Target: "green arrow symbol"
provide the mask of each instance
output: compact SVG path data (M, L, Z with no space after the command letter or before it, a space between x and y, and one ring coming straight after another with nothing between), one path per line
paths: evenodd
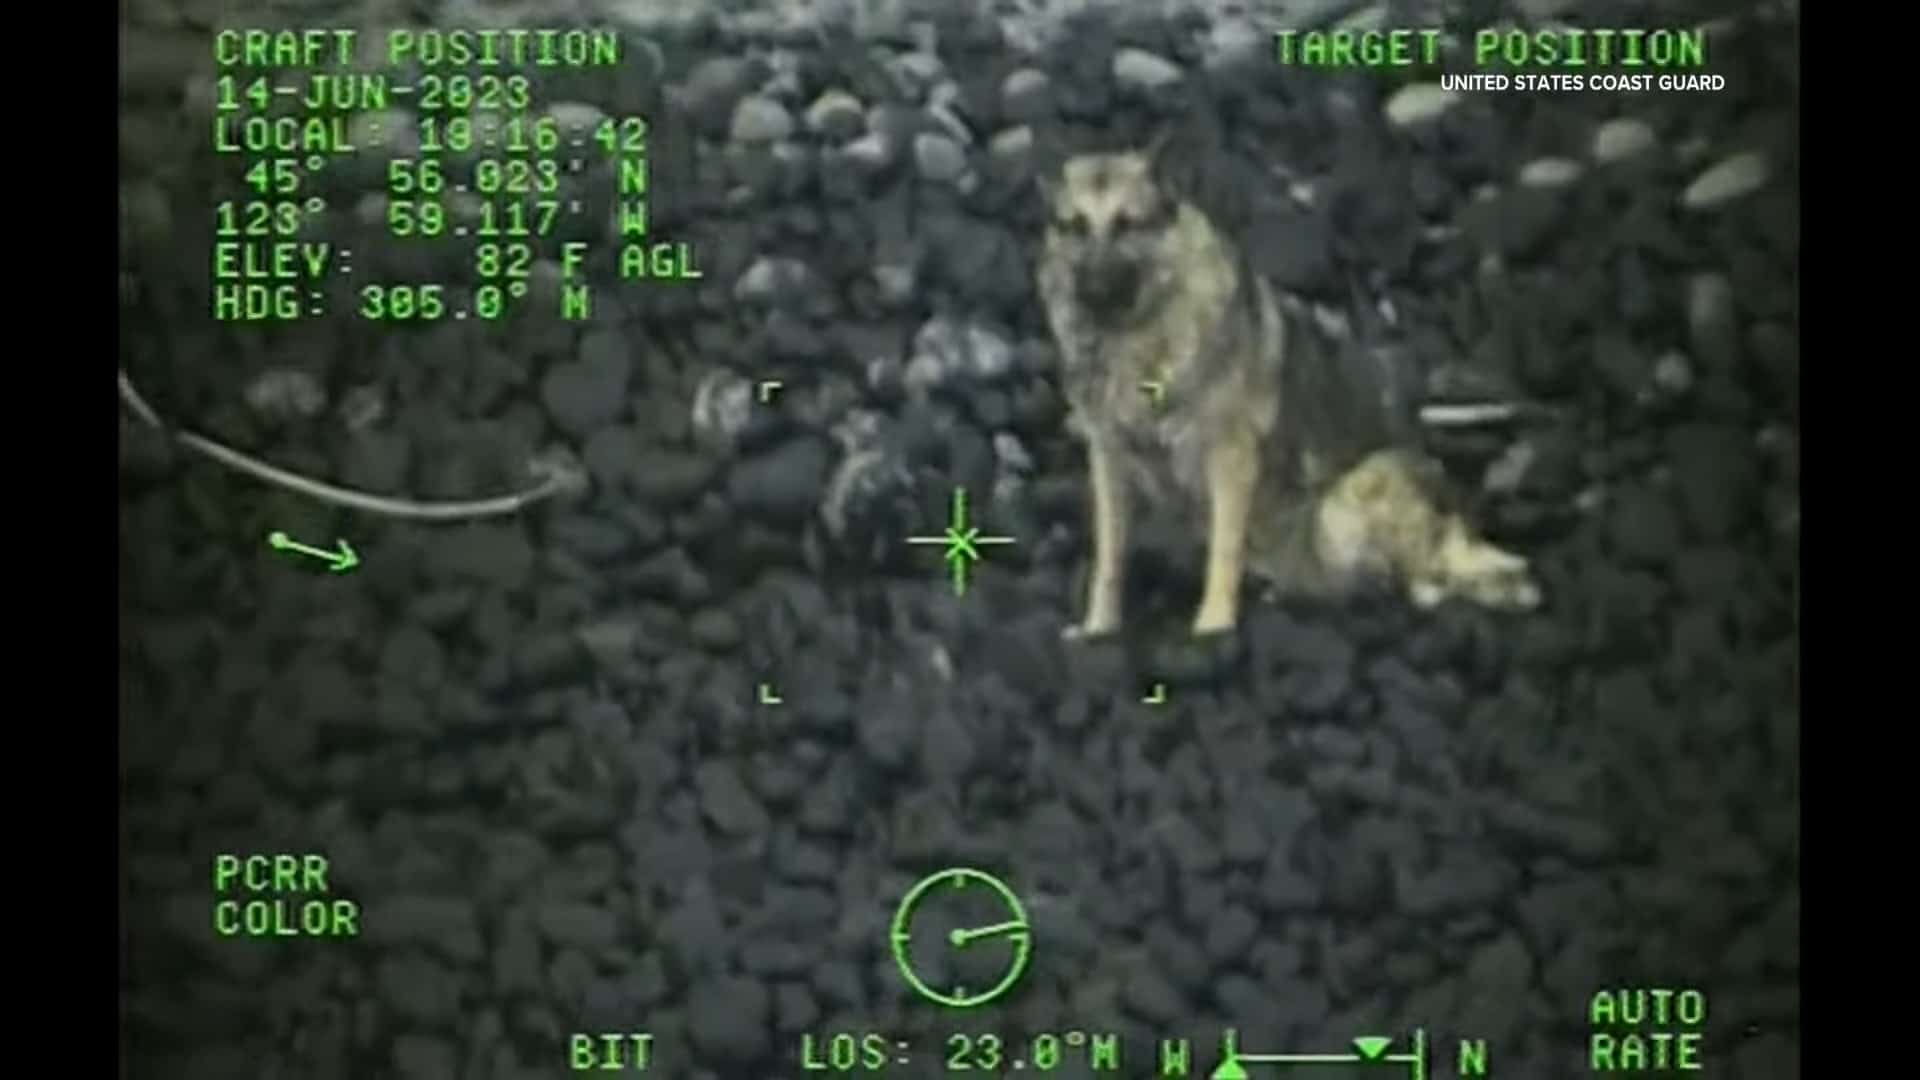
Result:
M1363 1060L1371 1061L1380 1059L1391 1044L1391 1038L1378 1036L1361 1036L1353 1039L1353 1043L1359 1055Z
M343 539L338 540L336 550L329 551L292 540L285 532L276 531L269 534L267 539L270 547L280 551L289 551L317 559L328 564L328 569L335 573L343 573L351 570L359 564L359 558L353 548Z

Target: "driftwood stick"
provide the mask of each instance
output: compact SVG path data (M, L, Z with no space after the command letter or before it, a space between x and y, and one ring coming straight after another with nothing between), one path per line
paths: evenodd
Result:
M533 482L523 491L485 499L445 501L430 501L374 494L341 487L277 467L198 434L168 426L140 394L125 371L119 371L120 399L138 419L163 433L183 447L271 485L339 507L388 517L427 521L460 521L511 515L552 496L581 494L589 484L584 470L565 451L554 450L535 458L527 467Z

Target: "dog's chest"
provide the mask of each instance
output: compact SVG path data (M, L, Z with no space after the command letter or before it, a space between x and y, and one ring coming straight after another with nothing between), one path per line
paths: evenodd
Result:
M1141 366L1119 364L1103 372L1097 392L1102 404L1087 417L1099 426L1101 435L1121 462L1130 482L1154 502L1174 508L1205 495L1208 428L1194 387L1171 373L1150 371Z
M1212 424L1207 418L1221 411L1201 364L1199 342L1188 326L1147 324L1124 332L1101 332L1083 326L1074 346L1066 350L1067 368L1063 387L1072 409L1074 423L1086 436L1099 438L1121 462L1127 477L1152 500L1176 503L1178 496L1204 496L1206 486L1205 465Z

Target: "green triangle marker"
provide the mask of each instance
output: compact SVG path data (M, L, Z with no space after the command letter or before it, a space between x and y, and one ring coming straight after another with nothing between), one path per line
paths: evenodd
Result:
M1354 1038L1353 1043L1363 1061L1377 1061L1383 1056L1391 1044L1391 1038L1378 1036L1363 1036Z
M1248 1080L1249 1075L1236 1057L1228 1057L1215 1068L1210 1075L1210 1080Z

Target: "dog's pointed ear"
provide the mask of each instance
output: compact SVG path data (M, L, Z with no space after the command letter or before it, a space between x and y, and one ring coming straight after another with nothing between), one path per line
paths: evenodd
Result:
M1035 185L1040 194L1043 204L1051 211L1058 205L1060 184L1057 174L1043 167L1035 172Z
M1192 169L1187 157L1191 150L1190 140L1184 138L1176 125L1166 124L1158 129L1140 152L1150 174L1167 190L1181 196L1185 195L1191 186Z
M1153 135L1142 151L1142 156L1156 172L1160 172L1167 156L1175 141L1175 128L1171 125L1166 125Z
M1031 160L1035 184L1045 204L1050 210L1058 205L1066 155L1056 140L1049 138L1036 139Z

